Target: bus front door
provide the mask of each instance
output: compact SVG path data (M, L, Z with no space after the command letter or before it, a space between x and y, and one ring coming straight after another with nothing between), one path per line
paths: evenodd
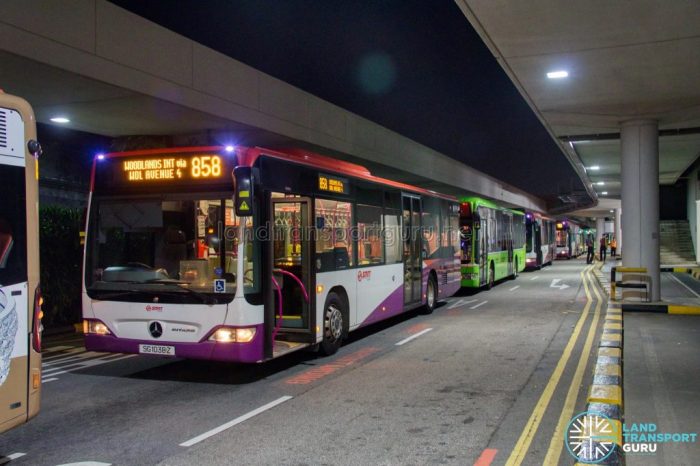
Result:
M404 274L404 304L413 304L421 301L422 273L422 259L421 255L422 249L421 244L422 240L421 231L421 198L404 195L402 200L403 204L403 252Z
M310 256L310 200L306 198L272 198L273 223L272 240L273 272L272 279L275 322L273 333L275 339L293 342L309 342L313 323L310 312L313 296L311 289ZM275 342L275 352L279 343Z

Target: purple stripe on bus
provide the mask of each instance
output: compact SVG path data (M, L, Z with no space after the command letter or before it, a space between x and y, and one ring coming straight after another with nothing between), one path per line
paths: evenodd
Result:
M454 258L440 258L438 259L431 259L423 261L425 265L422 271L422 291L427 290L427 283L428 275L431 269L435 270L438 276L438 298L442 299L451 296L461 288L461 268L459 262ZM443 277L447 273L447 283L444 283Z
M377 306L367 318L362 322L360 326L368 325L402 313L404 309L404 288L402 284L395 290Z
M256 335L251 343L221 343L210 341L192 343L172 342L153 340L141 340L118 338L111 335L85 335L85 346L88 351L128 353L139 354L139 344L175 346L175 357L191 359L217 360L218 361L251 363L263 360L263 325L255 325Z

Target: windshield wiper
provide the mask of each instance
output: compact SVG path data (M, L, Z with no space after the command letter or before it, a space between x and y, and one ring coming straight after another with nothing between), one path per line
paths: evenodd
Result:
M183 290L199 299L202 303L210 305L213 304L218 304L218 300L212 297L207 294L196 291L184 285L188 282L179 281L174 279L152 279L142 283L154 284L169 285L173 285L182 290ZM175 292L170 295L177 294L177 292Z
M106 293L102 294L102 292L107 290L91 289L87 291L99 294L95 299L100 300L108 300L121 297L127 296L131 296L137 294L143 294L145 291L137 290L132 290L118 291L111 293ZM135 283L140 283L138 282L132 282ZM132 283L131 281L127 283Z

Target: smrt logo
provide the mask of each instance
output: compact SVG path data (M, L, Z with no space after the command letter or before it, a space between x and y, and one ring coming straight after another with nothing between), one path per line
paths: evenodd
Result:
M163 310L163 306L155 306L147 305L144 309L148 312L162 312Z
M371 271L359 271L357 276L358 280L358 281L369 280L371 277Z

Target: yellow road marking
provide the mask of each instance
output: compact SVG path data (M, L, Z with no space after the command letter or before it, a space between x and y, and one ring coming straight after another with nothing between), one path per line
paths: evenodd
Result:
M668 308L668 314L685 315L700 315L700 307L693 306L689 306L669 305Z
M570 338L548 382L506 463L506 466L519 466L522 462L537 431L546 410L573 350L584 323L589 313L592 302L587 285L586 278L586 274L590 272L592 266L589 266L580 274L583 281L587 296L587 302Z
M564 440L563 435L569 421L571 420L580 389L585 370L589 360L595 335L596 335L598 323L600 317L602 304L602 299L596 287L591 282L592 287L597 299L595 310L587 336L583 347L581 353L577 367L568 390L564 405L550 443L543 465L548 466L556 466L559 462ZM584 281L587 297L590 301L590 294L586 282Z

